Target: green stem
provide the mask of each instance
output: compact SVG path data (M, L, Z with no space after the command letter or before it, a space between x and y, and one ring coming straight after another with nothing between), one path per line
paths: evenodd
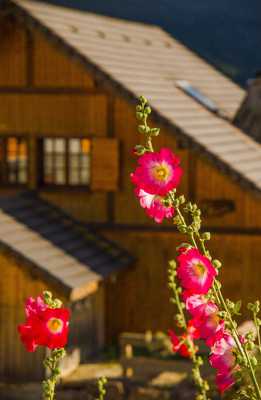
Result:
M65 357L65 351L62 347L61 349L56 349L52 350L50 356L46 357L44 361L44 366L47 367L45 368L50 370L50 377L47 379L43 381L43 399L46 400L54 400L55 396L55 388L58 378L60 374L60 371L58 367L58 364L61 358Z

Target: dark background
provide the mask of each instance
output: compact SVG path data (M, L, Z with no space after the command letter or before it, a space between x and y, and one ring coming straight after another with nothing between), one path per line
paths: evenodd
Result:
M248 78L252 78L257 70L261 69L261 0L142 0L48 0L49 3L82 9L116 17L152 23L159 25L196 52L202 56L244 87Z

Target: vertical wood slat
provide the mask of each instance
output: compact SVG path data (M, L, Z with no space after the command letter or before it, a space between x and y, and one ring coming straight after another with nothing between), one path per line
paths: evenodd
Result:
M3 21L1 18L0 31L1 42L0 49L0 87L3 86L15 86L19 87L26 86L27 82L27 71L26 48L26 34L25 30L20 27L15 25L13 21L9 20Z
M115 191L118 189L119 169L119 144L117 139L111 138L94 138L92 142L91 165L91 189L94 191L98 190L109 191Z
M46 40L41 33L34 33L34 82L35 86L48 87L69 87L94 88L94 79L89 74L84 67L75 60L70 59L62 50Z

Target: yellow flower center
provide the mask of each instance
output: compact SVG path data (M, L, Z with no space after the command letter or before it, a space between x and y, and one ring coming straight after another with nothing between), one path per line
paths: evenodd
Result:
M62 330L63 325L63 321L61 319L55 318L51 318L48 322L47 324L48 328L52 333L56 333Z
M200 278L201 276L202 278L205 273L206 269L205 265L199 262L195 264L194 265L194 271L196 276Z
M162 181L166 179L167 178L169 174L169 170L168 167L161 164L161 165L154 167L154 177L158 180Z

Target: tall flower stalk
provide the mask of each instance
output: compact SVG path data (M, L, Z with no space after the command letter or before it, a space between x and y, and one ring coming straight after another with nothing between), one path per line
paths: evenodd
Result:
M207 400L208 385L206 380L202 378L200 368L203 362L197 354L197 347L194 340L203 339L210 350L209 363L217 370L216 383L221 393L228 390L237 383L239 388L234 395L233 399L242 399L261 400L261 393L256 374L257 361L254 351L258 350L261 354L261 342L259 329L261 322L257 316L260 307L258 302L247 305L253 314L254 321L257 331L257 345L250 331L245 337L239 336L235 317L240 314L241 300L235 303L223 297L221 284L218 279L219 270L222 264L219 260L213 259L207 247L207 243L211 237L210 232L201 232L201 211L196 204L186 201L185 195L178 195L177 191L182 175L182 171L179 158L169 149L165 148L156 153L153 147L153 137L158 136L160 132L158 128L150 128L147 121L151 111L145 98L141 96L140 103L136 109L136 115L139 122L138 131L144 135L144 144L135 146L134 152L138 157L138 165L136 169L131 175L132 182L135 186L135 193L141 205L149 217L160 223L165 219L171 219L178 231L186 236L187 240L178 247L178 254L177 261L171 260L169 270L169 286L171 290L171 302L175 304L178 311L176 318L177 325L183 332L179 337L171 330L170 335L173 346L173 350L191 359L193 363L193 377L198 390L195 400Z
M39 345L49 349L50 353L43 362L48 378L44 380L42 384L43 394L43 400L55 400L55 387L60 375L59 362L65 356L66 352L64 348L67 342L69 323L69 310L62 307L62 302L58 299L53 299L52 294L46 290L41 297L40 295L35 299L31 297L27 299L25 306L25 311L26 319L25 323L18 326L18 330L21 340L29 352L34 352Z

